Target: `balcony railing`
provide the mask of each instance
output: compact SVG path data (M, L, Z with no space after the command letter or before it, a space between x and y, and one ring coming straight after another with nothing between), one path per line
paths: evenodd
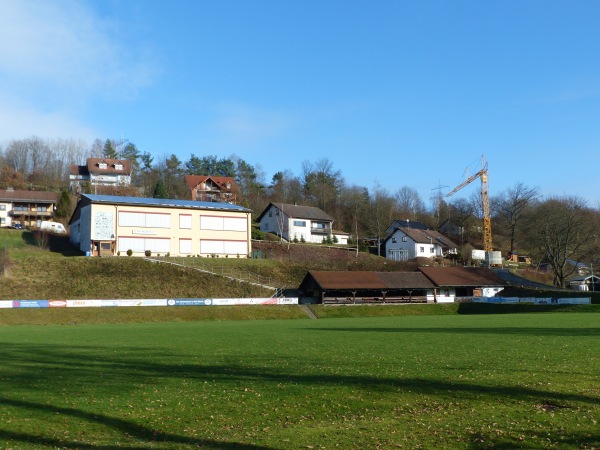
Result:
M311 227L311 234L315 234L330 235L331 233L331 229L330 227L320 228L315 227Z
M28 217L52 217L53 213L50 211L41 211L30 209L26 210L14 210L10 211L9 215L13 217L27 216Z

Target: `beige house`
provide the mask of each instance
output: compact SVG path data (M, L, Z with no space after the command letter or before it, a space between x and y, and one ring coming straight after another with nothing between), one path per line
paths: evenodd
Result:
M19 225L25 227L40 227L42 221L51 219L54 215L54 211L57 200L56 194L52 192L40 191L32 191L8 189L6 190L0 190L0 227L10 227Z
M152 255L193 256L247 257L251 250L251 210L227 203L203 202L184 200L129 197L83 194L70 220L70 239L72 244L83 252L92 256L126 256L130 249L134 256L144 256L148 251Z

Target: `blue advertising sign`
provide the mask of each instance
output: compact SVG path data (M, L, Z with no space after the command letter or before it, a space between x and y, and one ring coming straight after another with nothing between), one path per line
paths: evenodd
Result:
M49 304L49 300L20 300L16 301L13 301L13 308L48 308Z
M168 299L167 304L170 306L209 306L213 304L212 299L207 298L203 299L199 298L181 298L177 299Z

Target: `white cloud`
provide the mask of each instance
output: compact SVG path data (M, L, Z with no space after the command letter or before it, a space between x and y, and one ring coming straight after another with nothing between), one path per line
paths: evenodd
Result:
M66 112L57 110L44 112L23 104L0 93L0 136L6 140L27 138L35 135L44 138L73 138L82 139L90 142L101 134L89 126L83 123Z
M42 137L73 137L88 139L102 135L101 130L97 135L84 119L87 111L96 107L94 102L98 100L119 101L134 97L139 89L149 85L154 77L153 66L145 59L149 54L133 40L128 41L120 23L101 18L87 2L71 0L0 0L0 136L4 139L20 138L35 135Z
M117 24L100 19L82 2L67 0L50 1L38 0L0 0L0 71L4 78L19 86L29 86L33 88L56 89L76 92L80 95L98 95L109 90L125 91L147 85L152 78L152 70L140 61L136 51L121 44L116 37Z

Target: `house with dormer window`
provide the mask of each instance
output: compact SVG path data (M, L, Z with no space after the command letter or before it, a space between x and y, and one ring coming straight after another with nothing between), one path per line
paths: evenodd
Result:
M270 203L257 219L260 225L260 231L273 233L289 241L302 241L310 243L322 243L328 239L332 239L335 237L339 244L347 244L349 235L348 233L337 232L333 230L333 218L317 207L307 206L293 204Z
M239 190L234 178L230 177L195 175L186 175L185 180L191 200L207 202L221 202L237 204L239 197Z
M85 165L71 165L69 177L69 189L73 192L78 194L83 192L82 186L88 182L93 193L96 187L101 186L108 186L112 187L121 186L131 186L132 166L130 160L125 160L105 158L88 158Z

